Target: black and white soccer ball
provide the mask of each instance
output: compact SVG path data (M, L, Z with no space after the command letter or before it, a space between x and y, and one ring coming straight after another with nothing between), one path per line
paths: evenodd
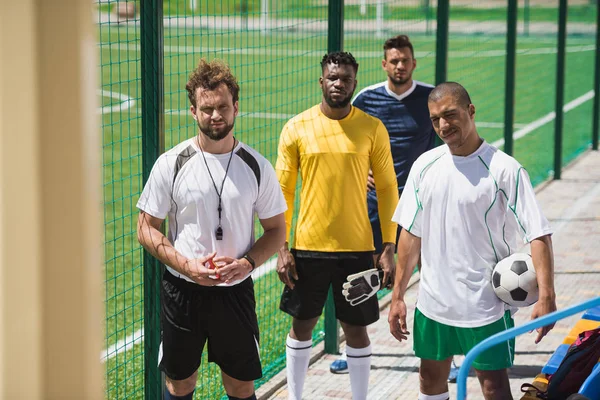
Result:
M533 304L538 301L539 292L536 275L531 256L524 253L515 253L498 262L493 271L492 276L492 286L497 296L503 301L511 306L518 307L525 307Z

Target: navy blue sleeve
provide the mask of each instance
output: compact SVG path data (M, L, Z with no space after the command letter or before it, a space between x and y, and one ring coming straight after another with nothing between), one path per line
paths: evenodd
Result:
M359 94L352 102L352 105L358 108L362 111L365 111L366 113L365 107L364 96L363 94Z

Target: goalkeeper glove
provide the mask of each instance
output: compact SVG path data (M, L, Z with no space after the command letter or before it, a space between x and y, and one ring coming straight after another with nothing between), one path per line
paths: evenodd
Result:
M342 293L347 301L353 306L355 306L367 300L371 297L375 295L380 288L383 275L383 270L374 268L355 274L347 276L347 281L342 286Z

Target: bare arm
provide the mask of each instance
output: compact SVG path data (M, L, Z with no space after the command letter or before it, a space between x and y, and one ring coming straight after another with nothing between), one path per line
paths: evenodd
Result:
M388 318L391 333L399 341L406 340L409 333L407 329L406 320L406 305L404 301L404 297L412 272L419 261L421 246L421 238L414 235L403 229L398 244L398 249L395 280L390 311Z
M138 228L137 233L139 243L154 257L164 264L189 277L199 284L207 286L212 286L221 283L220 280L208 278L215 273L203 266L205 262L214 257L214 253L206 257L197 259L189 259L179 253L160 230L160 228L164 220L155 217L141 210L138 219Z
M395 278L395 274L394 253L396 247L395 243L383 242L382 252L379 257L378 262L378 266L384 271L384 275L382 281L382 287L391 288L394 282Z
M286 236L286 225L285 214L282 213L267 219L261 219L260 222L264 230L264 234L260 237L248 253L256 262L256 266L263 264L285 244Z
M403 229L398 243L398 250L396 266L396 272L392 302L395 299L403 300L408 283L415 267L418 263L420 258L421 244L421 238L414 235Z
M535 239L531 242L531 250L533 263L536 273L539 290L539 300L535 305L532 312L532 320L557 310L556 309L554 279L554 271L552 241L550 235L546 235ZM553 324L537 329L538 334L534 343L539 343L546 334L554 327L554 322Z
M161 225L163 224L164 220L155 217L141 210L138 219L138 225L137 234L139 243L153 256L165 265L167 265L181 273L184 273L184 266L188 259L178 252L160 230Z

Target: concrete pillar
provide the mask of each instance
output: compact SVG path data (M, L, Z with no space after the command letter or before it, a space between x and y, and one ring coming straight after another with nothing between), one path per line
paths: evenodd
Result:
M102 333L101 298L100 294L102 265L100 160L101 144L96 92L98 77L96 40L91 0L0 0L0 148L0 398L47 399L64 398L103 399L101 364L98 357Z

